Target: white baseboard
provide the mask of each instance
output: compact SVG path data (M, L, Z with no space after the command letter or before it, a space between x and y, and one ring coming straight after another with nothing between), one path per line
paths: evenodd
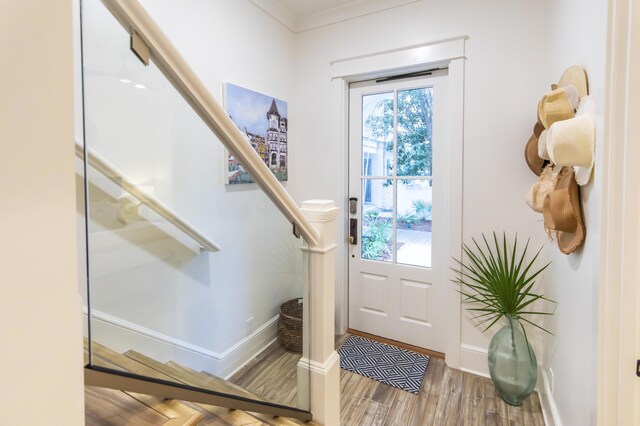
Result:
M488 349L466 344L462 344L460 348L460 370L488 378L490 377L488 369Z
M277 339L277 315L250 334L223 352L216 352L205 348L158 332L111 315L93 310L92 315L92 334L97 342L121 353L130 350L134 350L161 362L173 361L190 368L199 371L203 370L222 378L228 378L270 345Z
M539 397L546 426L562 426L562 424L552 391L549 378L546 369L539 365L540 376L543 383L539 383L538 390Z
M538 393L546 426L563 426L559 414L552 392L547 372L540 363L538 366L539 378L536 388ZM465 344L461 344L461 365L460 370L489 378L490 378L488 371L488 350L483 348Z

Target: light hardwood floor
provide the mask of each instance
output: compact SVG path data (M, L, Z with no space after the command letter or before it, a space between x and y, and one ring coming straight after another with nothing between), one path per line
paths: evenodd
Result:
M442 359L432 357L419 394L415 395L341 369L341 424L346 426L373 425L430 426L466 425L473 426L495 425L522 426L544 426L539 399L536 393L529 397L521 407L511 407L496 395L495 388L490 380L447 367ZM158 408L162 402L151 397L87 387L87 425L169 425L168 420L174 419L176 425L294 425L303 423L296 420L279 418L218 407L204 406L174 401L178 408L173 411ZM234 375L229 386L244 388L248 392L279 403L290 404L297 399L295 368L299 357L275 344L261 354L251 363ZM184 380L203 380L201 374L191 371L188 376L178 376L178 372L185 368L173 363L168 363L174 379L180 377ZM165 367L152 361L154 374L165 374ZM346 336L337 337L337 346L341 345ZM147 362L145 358L134 355L140 361ZM128 423L119 422L125 418L130 419ZM179 422L185 419L193 423Z

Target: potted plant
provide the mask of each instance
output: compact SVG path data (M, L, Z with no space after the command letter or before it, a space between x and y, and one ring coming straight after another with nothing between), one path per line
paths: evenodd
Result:
M540 248L532 259L528 259L529 240L519 253L517 235L511 244L504 233L500 242L494 231L491 243L483 234L479 244L474 238L472 248L463 243L463 251L467 258L466 262L456 259L457 268L451 268L459 275L453 281L458 284L464 301L470 305L468 309L477 314L474 318L479 326L483 326L485 332L504 317L508 322L493 337L490 343L488 357L490 375L502 398L511 405L519 406L534 389L537 379L537 363L534 351L529 342L523 321L548 333L550 332L530 320L530 315L550 315L554 313L534 309L534 303L541 300L552 301L534 291L535 280L551 263L538 267L534 266L542 249Z

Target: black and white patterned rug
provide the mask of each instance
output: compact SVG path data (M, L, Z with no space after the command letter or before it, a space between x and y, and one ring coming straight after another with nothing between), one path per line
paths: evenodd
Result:
M421 386L430 358L427 356L386 344L373 341L354 335L350 335L339 350L341 368L395 387L405 391L417 394Z

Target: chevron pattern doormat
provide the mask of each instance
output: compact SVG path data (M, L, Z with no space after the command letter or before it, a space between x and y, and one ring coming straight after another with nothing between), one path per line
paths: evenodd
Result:
M386 344L377 342L354 335L350 335L339 350L341 368L414 394L419 392L430 358L427 356Z

